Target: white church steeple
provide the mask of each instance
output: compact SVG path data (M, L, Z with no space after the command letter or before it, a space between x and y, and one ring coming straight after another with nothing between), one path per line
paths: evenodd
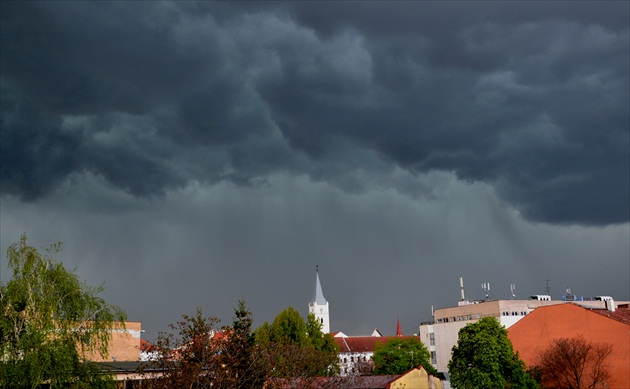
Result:
M329 314L329 304L324 297L321 286L319 278L318 270L318 266L316 266L316 279L314 295L313 300L309 304L309 314L313 314L317 320L321 323L322 327L321 328L323 333L330 333Z

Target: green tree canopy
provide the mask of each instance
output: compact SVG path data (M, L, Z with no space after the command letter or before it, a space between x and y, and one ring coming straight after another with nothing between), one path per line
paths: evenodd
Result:
M321 325L311 313L306 322L294 308L290 307L279 313L271 324L266 322L255 331L256 344L262 349L266 350L261 356L261 361L269 367L268 376L273 377L310 377L337 374L339 370L336 344L330 335L321 333Z
M451 360L448 365L449 372L451 380L451 384L459 389L504 388L537 388L536 382L527 374L524 363L514 351L511 343L507 335L507 331L494 317L485 317L477 322L466 325L459 332L457 345L453 347Z
M276 316L272 324L271 329L272 339L276 342L284 344L291 344L299 346L306 345L310 342L307 333L307 326L304 320L301 316L298 311L291 307L289 307Z
M7 251L8 265L13 272L11 280L0 288L0 309L2 313L0 322L0 387L7 387L38 387L45 381L53 387L69 386L82 387L99 387L113 385L112 378L102 374L98 367L84 361L84 356L94 353L106 356L112 328L116 324L124 327L125 314L118 308L108 304L98 295L104 288L95 288L82 283L74 273L65 269L62 264L55 261L52 256L60 251L61 243L53 245L44 256L35 248L28 245L26 236L22 236L19 243L11 245Z
M404 373L410 369L421 365L429 374L437 374L436 369L430 364L430 354L426 347L420 340L415 338L399 338L391 339L385 344L377 343L374 354L372 358L374 362L374 374L385 375Z

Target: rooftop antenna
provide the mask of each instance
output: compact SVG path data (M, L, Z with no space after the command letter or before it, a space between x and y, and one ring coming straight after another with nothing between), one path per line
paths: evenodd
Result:
M545 294L550 296L550 288L549 284L550 280L548 278L546 281L545 279L546 289L545 287L546 292L547 293Z
M515 289L515 284L510 284L510 289L512 297L513 301L514 300L516 296L515 293L516 287Z
M482 289L485 293L485 300L488 301L489 299L490 283L482 283L481 286Z
M460 277L459 282L460 280L460 301L465 301L464 286L463 281L463 277Z

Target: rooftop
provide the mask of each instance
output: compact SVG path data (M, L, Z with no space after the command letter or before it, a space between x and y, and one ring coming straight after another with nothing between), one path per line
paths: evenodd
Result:
M629 325L630 325L630 308L618 307L615 311L611 311L606 309L591 309L592 311L601 315L623 323Z
M335 337L334 340L339 347L339 353L354 353L373 352L377 343L386 344L391 339L399 339L414 338L418 339L418 337L412 336L363 336L359 337Z

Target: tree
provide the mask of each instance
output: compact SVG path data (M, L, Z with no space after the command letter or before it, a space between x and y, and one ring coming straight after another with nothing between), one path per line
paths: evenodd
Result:
M418 338L397 338L389 340L386 344L376 343L374 355L372 357L374 364L374 374L383 375L400 374L405 372L420 365L430 374L436 375L437 371L430 363L430 354L426 347Z
M266 377L292 377L296 378L337 375L339 371L337 352L337 347L330 335L321 333L321 326L313 315L309 315L306 323L295 309L290 307L282 311L274 320L272 324L265 323L255 331L256 344L260 351L259 360L260 369L266 369Z
M103 374L98 366L83 360L90 354L106 357L112 328L116 325L124 327L125 314L118 308L106 303L98 294L103 291L103 287L95 288L82 283L74 273L65 269L61 263L56 262L52 257L62 249L60 243L51 246L46 255L40 254L36 248L28 245L27 237L23 235L18 243L12 245L7 249L8 266L14 272L11 280L0 288L0 309L2 313L0 320L0 387L37 387L46 382L52 387L70 386L75 387L107 387L115 384L110 376Z
M223 387L217 384L218 378L222 373L221 365L218 356L221 350L220 342L214 337L215 331L213 326L220 321L213 317L204 317L202 311L198 308L195 316L182 315L182 320L169 326L172 332L160 332L157 340L150 350L157 355L157 360L150 362L150 368L158 369L162 377L155 379L150 379L155 370L150 371L146 370L147 386L154 388L212 388Z
M458 344L453 347L451 360L448 365L449 372L451 380L451 384L459 389L500 388L537 388L537 383L526 373L525 364L514 351L511 342L507 336L507 332L494 317L485 317L478 321L467 325L458 331Z
M540 382L544 388L565 389L579 389L586 388L591 389L608 387L610 374L605 365L605 361L612 352L612 345L607 343L594 343L586 341L582 335L574 338L568 338L554 339L550 347L537 357L537 368L540 372Z
M228 387L235 388L246 388L261 387L264 381L265 375L258 367L257 361L261 350L256 348L255 338L251 328L253 320L251 312L246 307L245 299L238 300L238 307L234 309L235 315L233 319L232 327L227 326L223 328L224 337L221 346L220 358L223 369L223 376L221 381Z
M245 301L240 299L231 326L225 326L217 333L214 328L220 319L204 316L199 309L194 317L185 315L176 325L170 325L171 333L160 333L155 344L150 350L158 356L157 360L147 364L144 369L146 386L154 388L184 387L189 388L258 388L264 385L271 388L279 382L272 379L288 377L307 378L337 373L337 351L332 336L321 334L321 325L312 317L307 324L293 308L286 309L278 315L272 324L265 323L253 334L251 330L253 320L251 313L246 307ZM155 378L155 372L162 374L160 378Z

